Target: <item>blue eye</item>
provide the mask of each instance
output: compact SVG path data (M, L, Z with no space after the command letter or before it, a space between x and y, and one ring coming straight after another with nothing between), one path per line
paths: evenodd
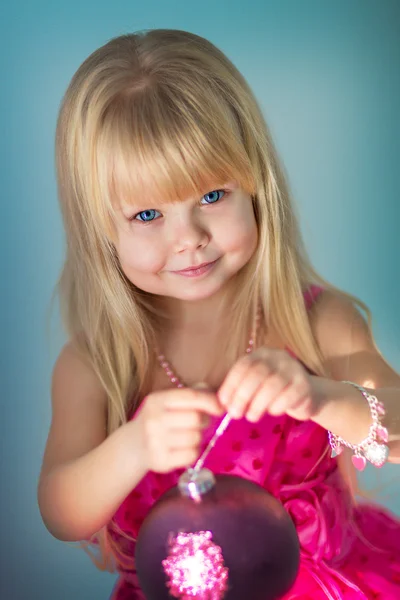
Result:
M216 202L222 198L225 194L225 190L216 190L210 192L206 194L202 197L202 201L204 199L206 204L211 204Z
M138 220L142 222L150 222L154 220L156 218L157 214L160 215L160 213L154 209L147 209L149 210L142 211L136 215L135 214L134 220Z

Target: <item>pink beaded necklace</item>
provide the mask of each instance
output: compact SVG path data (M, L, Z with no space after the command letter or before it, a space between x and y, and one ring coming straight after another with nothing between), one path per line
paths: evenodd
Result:
M180 379L175 372L170 363L163 354L158 354L157 357L160 365L163 369L170 380L176 387L181 388L186 386ZM251 353L254 348L256 341L256 337L258 330L261 316L261 312L260 308L258 308L255 315L254 322L250 338L246 349L246 353Z

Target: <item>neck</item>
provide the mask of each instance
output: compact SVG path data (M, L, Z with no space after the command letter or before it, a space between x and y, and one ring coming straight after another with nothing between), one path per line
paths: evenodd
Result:
M159 362L165 373L174 385L192 385L199 382L205 382L213 389L217 389L239 353L249 352L254 348L255 336L259 328L259 319L251 308L244 316L246 325L241 318L240 329L235 332L234 322L235 318L230 309L235 298L225 293L222 298L210 298L205 301L193 303L174 303L167 314L169 318L160 332L159 343L157 350Z
M166 330L170 332L185 330L190 333L203 332L206 330L218 329L226 318L229 312L228 307L233 305L234 291L232 284L220 290L217 294L201 300L193 301L188 301L171 298L162 298L159 302L161 308L167 315L165 326Z

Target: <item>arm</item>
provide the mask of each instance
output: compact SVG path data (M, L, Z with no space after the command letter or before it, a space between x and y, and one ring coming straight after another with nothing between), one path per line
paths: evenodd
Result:
M374 341L361 314L347 301L330 292L324 292L316 303L310 314L312 327L323 356L325 365L328 369L332 379L312 377L313 388L318 400L319 409L312 419L322 426L352 443L357 444L368 435L371 418L368 404L359 391L347 384L342 383L343 380L352 381L364 387L385 404L386 414L384 424L388 429L389 433L390 462L400 463L400 376L384 359L376 348Z
M74 541L88 538L106 524L124 499L146 473L137 422L132 420L107 437L106 432L106 397L103 389L92 371L78 358L71 345L66 345L62 351L54 367L52 382L52 420L38 486L38 501L43 520L49 531L57 538L67 541Z

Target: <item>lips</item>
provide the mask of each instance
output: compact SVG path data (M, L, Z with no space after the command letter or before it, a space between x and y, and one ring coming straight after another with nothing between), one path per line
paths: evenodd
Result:
M212 271L219 259L214 260L216 261L208 262L204 262L194 266L188 267L184 269L180 270L172 271L175 275L187 278L200 278L207 275L211 271Z
M217 261L210 261L208 262L200 263L200 264L188 267L189 268L179 270L175 272L183 273L186 272L195 271L212 264Z

